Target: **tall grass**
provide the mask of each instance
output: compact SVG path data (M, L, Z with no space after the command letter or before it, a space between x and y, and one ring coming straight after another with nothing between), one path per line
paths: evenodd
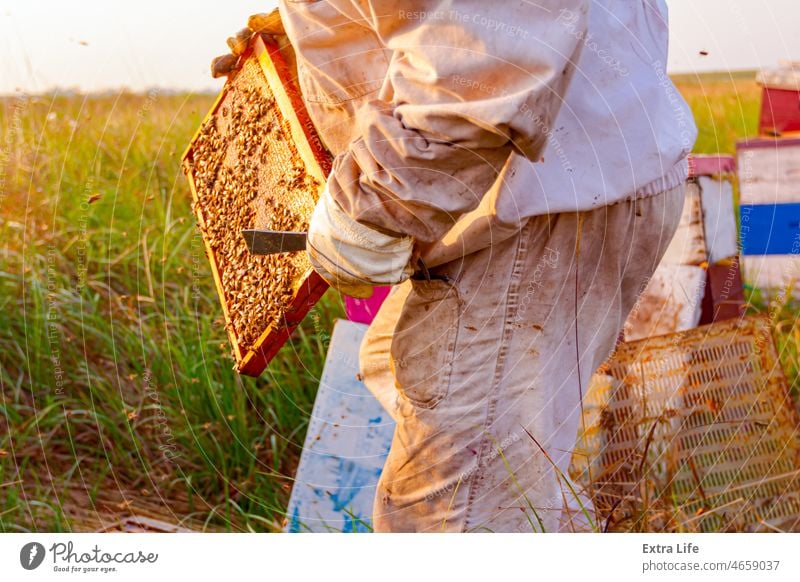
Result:
M99 97L41 97L4 100L0 112L0 135L3 143L0 284L0 531L70 530L76 513L88 513L105 522L132 506L146 503L217 529L272 530L280 527L324 356L324 345L309 323L302 327L261 379L242 378L235 374L203 246L192 219L187 184L179 169L179 156L211 103L211 95L118 95ZM340 309L335 295L318 307L319 325L329 328ZM123 501L119 506L107 504L109 490Z
M755 82L755 72L746 71L733 73L715 73L699 75L678 75L673 78L679 90L691 107L698 129L698 137L694 149L695 153L714 154L735 154L737 140L757 134L760 105L760 89Z

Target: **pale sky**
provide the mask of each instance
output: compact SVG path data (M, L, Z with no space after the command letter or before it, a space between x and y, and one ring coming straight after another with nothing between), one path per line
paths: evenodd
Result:
M277 3L272 0L140 0L124 2L109 0L0 0L0 93L48 91L57 88L96 91L126 87L135 91L157 86L166 89L217 90L223 82L211 79L208 70L211 57L226 52L225 38L244 26L249 13L270 11ZM671 72L750 69L773 66L781 59L800 60L800 0L668 0L671 14L671 52L669 64Z

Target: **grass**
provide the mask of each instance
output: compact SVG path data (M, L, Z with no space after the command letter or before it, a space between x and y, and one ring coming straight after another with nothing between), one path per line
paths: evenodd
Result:
M737 139L757 135L760 112L760 89L754 81L756 72L714 73L699 75L675 75L674 80L679 90L691 107L698 129L698 137L694 149L695 153L717 154L735 154Z
M280 529L334 318L342 316L340 297L330 292L260 379L241 378L234 372L218 303L200 239L192 219L188 189L178 158L213 101L210 95L120 93L102 96L40 96L0 100L0 336L0 531L68 531L106 526L131 507L191 523L192 527L238 531L272 531ZM736 138L755 133L759 93L750 78L720 76L677 79L702 128L696 151L733 153ZM800 337L791 311L781 306L775 319L785 363L795 378Z
M3 139L0 294L0 531L60 531L108 520L130 506L149 508L214 529L268 531L280 528L323 361L326 335L315 332L314 325L328 330L341 311L336 295L329 295L261 379L240 378L234 371L204 250L192 219L188 187L179 169L179 156L211 103L212 95L118 95L99 97L40 97L4 100L0 106L0 135Z

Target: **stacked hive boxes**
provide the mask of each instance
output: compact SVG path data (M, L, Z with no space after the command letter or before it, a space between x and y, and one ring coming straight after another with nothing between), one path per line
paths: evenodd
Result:
M742 254L742 270L746 283L772 294L786 292L796 295L800 289L800 138L758 138L739 142L738 147L740 195L740 214Z
M609 361L594 375L583 404L583 421L569 472L594 500L599 519L616 523L613 529L684 530L706 531L784 528L800 527L800 442L796 429L799 421L771 337L770 322L764 318L742 318L744 303L740 276L733 199L734 159L727 157L694 157L681 224L663 260L625 327L627 343L621 343ZM698 323L718 323L697 328Z
M759 73L757 80L762 87L762 106L758 137L741 141L737 144L739 168L742 269L746 283L770 294L795 295L800 291L800 62L787 62L777 69L765 70Z

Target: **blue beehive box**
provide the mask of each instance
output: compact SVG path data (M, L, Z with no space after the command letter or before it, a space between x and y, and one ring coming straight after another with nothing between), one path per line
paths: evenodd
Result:
M745 283L769 292L787 291L793 294L800 290L800 138L758 138L739 142L737 146L738 154L738 171L740 187L740 239L742 259L742 272Z

